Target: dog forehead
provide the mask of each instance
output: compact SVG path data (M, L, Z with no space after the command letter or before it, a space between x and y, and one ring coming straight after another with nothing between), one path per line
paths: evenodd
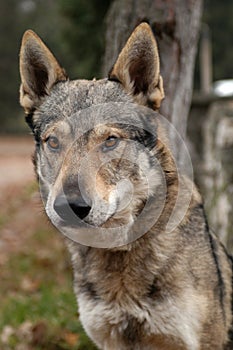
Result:
M85 133L95 129L100 131L105 129L110 126L125 129L130 127L135 128L143 129L149 132L156 131L156 121L157 113L146 107L137 105L133 103L115 102L109 102L101 104L94 105L85 109L81 110L74 114L69 118L69 122L72 126L73 130L77 133Z
M120 84L106 79L102 79L100 80L73 80L69 81L61 82L55 85L51 92L51 94L45 101L44 108L50 108L52 104L54 108L65 116L69 116L74 113L78 111L89 107L93 105L109 102L131 102L131 97L125 92Z
M147 107L136 104L131 99L122 89L121 85L115 82L109 81L108 79L96 80L98 81L80 80L61 82L54 86L50 95L46 97L43 103L40 107L38 115L34 115L34 120L38 125L42 124L42 129L47 128L48 125L57 121L65 120L72 128L75 132L79 134L94 128L97 124L116 123L120 123L134 125L144 128L149 131L153 130L156 124L156 115L158 113Z

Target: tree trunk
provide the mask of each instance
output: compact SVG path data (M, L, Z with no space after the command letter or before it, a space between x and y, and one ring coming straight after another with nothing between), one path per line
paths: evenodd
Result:
M186 133L187 118L191 102L194 65L202 7L202 0L115 0L112 4L107 15L106 24L106 48L103 66L103 73L106 75L114 63L119 53L135 26L144 20L149 22L157 40L160 53L161 63L161 74L164 80L165 98L159 111L170 120L180 134L185 139ZM175 146L179 161L182 154L179 144Z

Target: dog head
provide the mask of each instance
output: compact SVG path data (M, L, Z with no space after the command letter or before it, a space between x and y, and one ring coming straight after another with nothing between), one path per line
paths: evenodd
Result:
M36 153L35 158L36 168L41 187L41 191L47 214L55 225L60 228L87 227L107 229L124 228L127 233L145 208L148 199L156 194L158 200L165 201L164 178L157 156L159 147L157 136L156 113L142 105L158 109L164 96L162 81L160 74L157 45L150 27L144 22L135 29L120 54L107 79L96 81L78 80L70 81L53 55L37 35L30 30L24 34L20 55L20 70L22 83L20 89L20 102L26 113L26 118L34 134L36 142Z

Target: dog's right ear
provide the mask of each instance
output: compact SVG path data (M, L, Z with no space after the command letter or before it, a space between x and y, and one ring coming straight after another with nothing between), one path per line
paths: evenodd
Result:
M112 69L109 74L110 79L119 81L130 95L140 104L149 106L156 110L159 109L161 102L164 98L163 81L160 72L160 62L156 40L150 27L147 23L142 23L136 27L136 28L131 35L119 55Z
M53 55L42 41L32 30L27 30L23 36L20 54L20 73L21 77L20 98L20 103L28 115L30 113L39 106L44 96L48 94L55 83L68 79L65 73Z

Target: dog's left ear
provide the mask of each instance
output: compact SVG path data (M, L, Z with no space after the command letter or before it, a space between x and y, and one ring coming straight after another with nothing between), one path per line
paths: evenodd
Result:
M45 96L50 93L50 91L57 82L67 80L67 77L63 68L61 67L56 59L47 47L32 29L25 32L23 38L20 53L20 73L21 77L20 98L20 102L22 106L27 114L31 113L33 110L39 106Z
M133 32L119 55L117 60L109 74L109 79L120 81L124 87L134 98L138 103L151 106L155 110L159 109L161 102L164 97L163 83L162 78L160 75L160 65L157 44L150 26L146 23L141 23Z

